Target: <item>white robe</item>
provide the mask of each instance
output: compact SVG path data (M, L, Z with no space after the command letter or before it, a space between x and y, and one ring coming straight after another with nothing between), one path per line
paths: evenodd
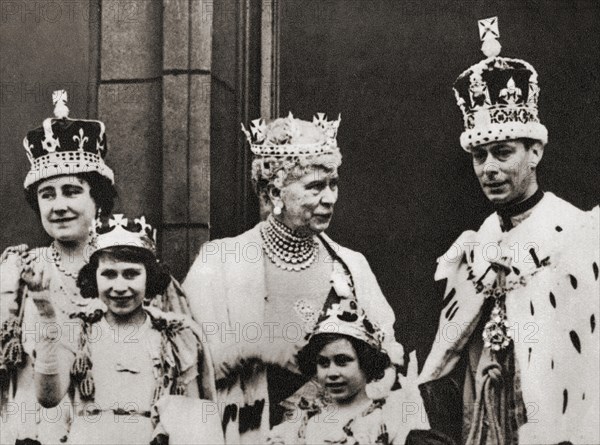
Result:
M193 316L204 327L215 367L225 364L232 367L242 359L256 358L262 363L267 362L284 364L294 359L295 348L286 347L284 351L254 340L257 327L266 332L264 321L266 288L265 261L269 261L263 253L258 225L237 237L212 241L204 245L189 272L183 284ZM261 443L269 430L268 387L265 369L259 365L255 372L242 378L235 376L236 381L219 391L219 402L225 418L227 443ZM337 245L326 236L322 236L347 266L353 278L358 302L371 320L378 324L385 334L386 341L384 345L394 363L402 364L403 351L401 346L395 342L393 325L395 320L394 313L381 291L375 277L363 255ZM253 427L239 434L239 421L241 408L255 407L251 412ZM252 334L252 340L245 334L247 327Z
M507 256L512 269L506 278L508 290L505 301L509 329L513 337L515 356L520 372L522 394L526 407L528 420L519 430L519 442L525 444L543 444L570 441L576 444L600 444L599 417L600 344L598 327L600 299L598 271L600 259L599 207L586 213L549 192L533 209L530 216L508 232L501 232L498 214L490 215L477 232L465 231L445 255L439 258L435 280L447 280L445 298L436 339L419 378L420 383L435 380L448 374L457 363L470 337L482 333L475 332L485 297L476 291L474 282L486 272L491 263ZM496 273L489 271L484 282L491 283Z

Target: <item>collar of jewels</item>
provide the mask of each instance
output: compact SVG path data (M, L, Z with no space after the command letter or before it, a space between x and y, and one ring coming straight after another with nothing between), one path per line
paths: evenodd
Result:
M96 220L95 228L96 234L95 247L97 251L111 247L124 246L136 247L148 250L156 256L156 229L154 229L146 221L145 217L135 218L132 222L121 214L115 214L105 223L100 219Z
M242 123L242 130L246 136L253 154L258 157L274 157L285 158L289 157L322 155L339 151L337 144L337 133L341 118L341 114L335 121L328 121L324 113L317 113L311 122L294 118L291 112L284 118L279 118L269 122L262 118L253 120L248 131Z
M318 320L309 336L309 340L318 335L323 334L336 334L349 336L363 341L377 350L381 350L384 339L384 333L377 324L372 322L368 319L364 310L359 307L355 298L348 296L341 296L336 303L331 304L324 308L320 315ZM337 292L338 284L334 282L333 290Z
M486 58L470 67L458 76L453 89L457 103L462 112L464 121L464 130L460 138L462 148L467 151L479 145L502 140L522 138L529 138L539 140L545 145L549 139L546 127L540 123L538 115L538 101L540 90L538 84L538 73L532 65L523 59L499 57L502 47L498 40L500 36L497 16L478 21L480 37L482 44L481 49ZM488 84L484 78L486 73L495 72L515 73L509 76L505 84L498 85ZM468 94L463 93L456 87L468 78ZM519 71L529 74L526 83L519 82Z

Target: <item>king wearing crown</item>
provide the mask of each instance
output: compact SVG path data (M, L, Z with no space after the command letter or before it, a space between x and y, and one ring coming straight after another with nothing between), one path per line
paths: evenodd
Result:
M456 439L466 445L542 444L569 442L575 444L599 443L599 207L585 212L549 192L541 191L537 180L537 166L542 159L549 132L540 121L537 107L540 87L535 69L524 60L501 57L497 17L479 21L485 59L472 66L456 79L454 91L465 125L459 143L472 156L473 168L485 195L496 210L477 231L465 231L439 260L435 277L445 289L437 337L419 378L432 426L453 431L452 420L447 413L461 412L461 407L450 403L462 399L462 414L455 419L459 425Z

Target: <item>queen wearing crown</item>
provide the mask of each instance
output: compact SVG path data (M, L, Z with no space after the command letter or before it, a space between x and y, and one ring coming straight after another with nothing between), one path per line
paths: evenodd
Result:
M0 266L0 312L1 330L0 381L1 443L56 443L65 439L68 431L68 408L65 404L54 410L40 409L33 392L33 358L35 354L37 316L22 277L23 269L31 267L46 269L45 286L56 310L58 321L68 320L68 314L86 304L76 285L77 274L91 252L93 236L90 229L96 216L110 214L116 195L113 172L104 161L107 151L107 139L104 123L93 120L70 119L67 104L67 93L62 89L53 93L55 117L44 119L42 126L28 132L23 144L31 166L24 183L26 199L40 219L44 230L53 240L50 246L31 249L23 245L7 249L3 254ZM69 337L65 335L59 340L67 342Z
M227 443L261 443L270 427L282 421L281 403L294 394L303 394L308 379L299 372L296 360L297 351L306 343L306 335L311 332L333 284L353 294L370 318L380 326L386 337L384 346L393 364L402 365L403 349L394 339L394 314L364 256L337 244L324 233L330 224L338 194L338 169L341 164L341 156L336 137L340 120L328 121L322 113L309 122L290 116L269 122L260 119L253 122L249 131L243 127L253 153L252 182L268 217L250 230L236 237L211 241L202 247L183 284L194 317L203 324L214 360L218 391ZM384 386L392 386L395 374L390 367Z
M31 249L24 245L9 247L2 255L0 263L0 320L1 324L0 375L0 443L57 443L67 439L70 419L67 398L59 407L48 410L40 407L35 398L32 381L36 343L39 338L37 314L22 276L25 269L44 269L44 285L56 311L57 322L61 323L74 313L88 305L90 301L82 298L76 283L79 270L85 265L95 248L93 227L95 218L110 215L116 196L113 170L105 163L108 147L105 124L98 120L70 119L66 91L60 90L53 93L54 117L45 119L40 127L29 131L22 144L31 165L24 182L26 200L39 217L45 231L53 240L50 246ZM183 294L178 291L178 285L172 278L165 292L148 303L168 311L189 312ZM64 334L59 341L68 342L72 339Z

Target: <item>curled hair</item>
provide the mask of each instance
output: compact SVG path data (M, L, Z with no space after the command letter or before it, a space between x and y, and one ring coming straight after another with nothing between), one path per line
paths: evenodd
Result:
M164 265L158 263L154 255L149 250L132 246L114 246L97 251L93 253L88 264L85 265L80 271L77 279L77 283L83 298L98 298L98 292L96 276L100 258L105 257L118 261L143 264L146 270L146 292L145 299L148 300L152 299L158 295L163 294L172 279Z
M340 166L342 162L342 156L338 149L333 153L309 156L301 156L287 157L283 159L278 157L258 157L253 160L251 168L251 178L255 193L260 197L266 194L270 184L280 189L298 179L315 168L321 167L328 171L330 171Z
M108 217L112 212L117 194L116 189L109 179L101 175L97 172L86 172L84 173L78 173L71 175L85 181L90 185L90 194L96 205L97 209L101 209L100 217ZM37 194L38 188L41 183L49 178L45 178L29 186L25 191L25 198L32 209L40 216L40 212ZM63 175L66 176L72 176L70 175Z
M317 369L317 356L322 350L327 345L342 338L348 340L352 345L357 355L360 369L364 372L368 382L383 378L385 369L389 367L391 363L388 353L374 348L363 341L353 337L340 334L329 333L316 335L311 338L309 342L298 354L298 365L301 373L310 378L316 375Z

